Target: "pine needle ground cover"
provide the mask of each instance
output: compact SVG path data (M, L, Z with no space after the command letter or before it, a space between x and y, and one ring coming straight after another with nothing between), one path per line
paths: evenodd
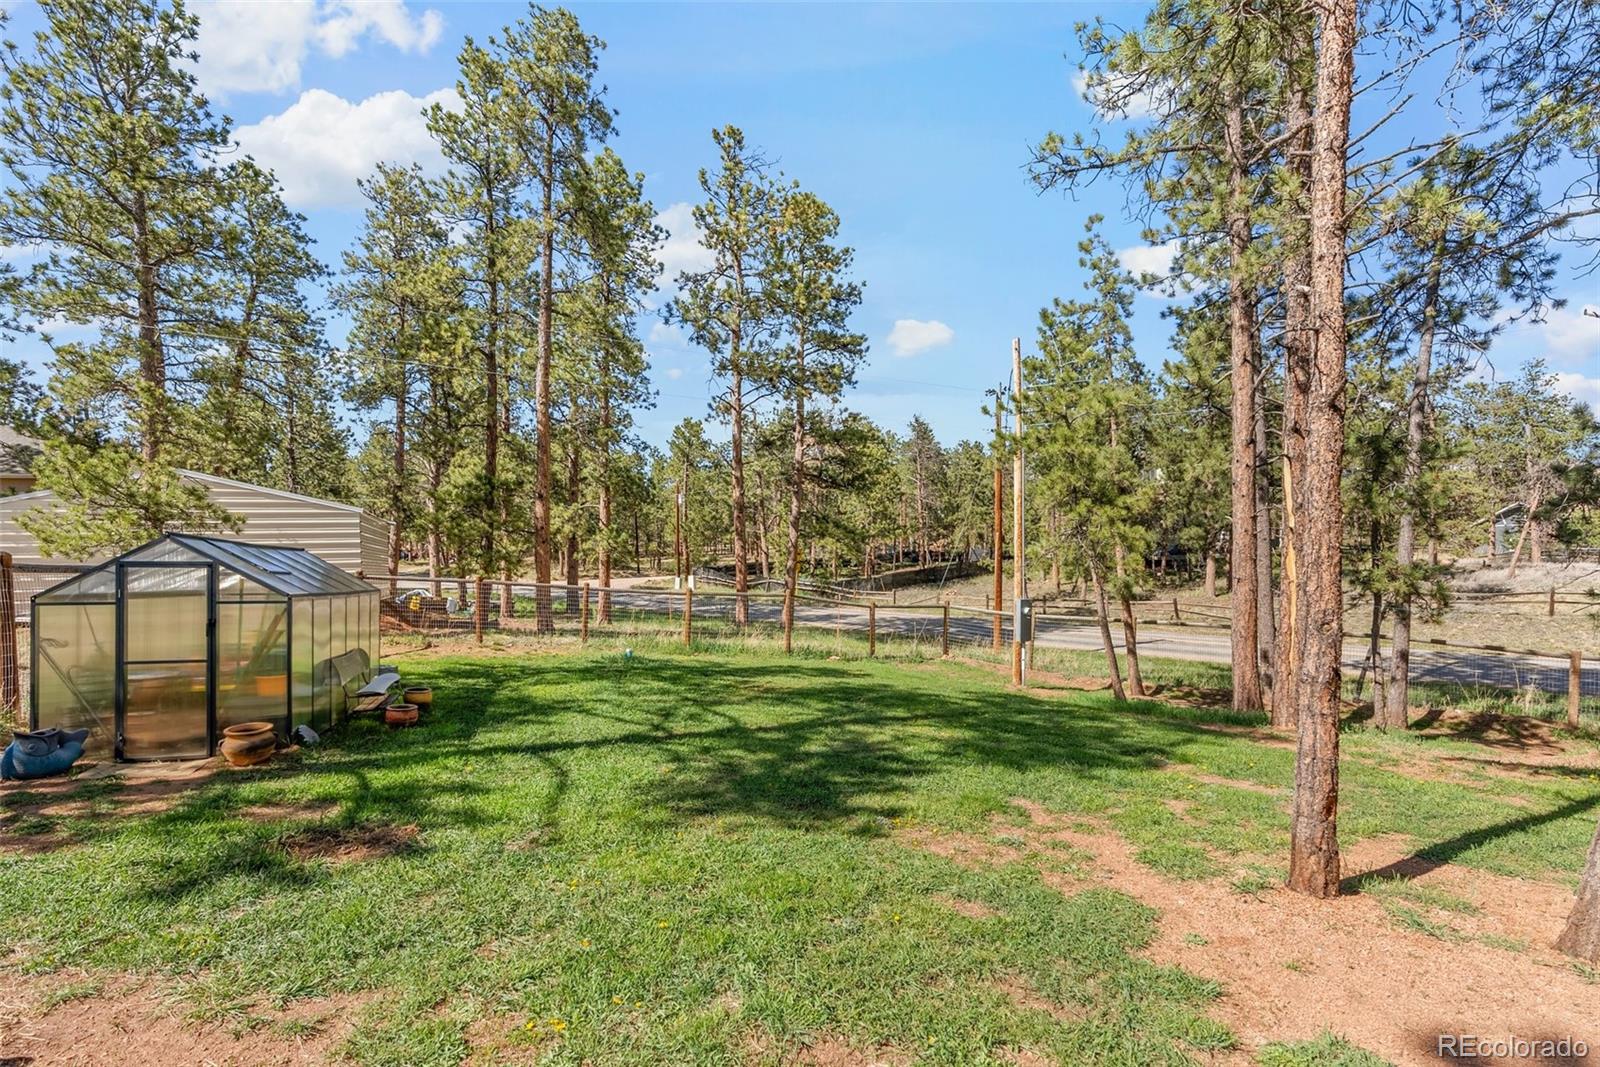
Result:
M49 1056L54 1029L70 1024L89 1048L110 1017L127 1029L102 1039L168 1041L220 1062L272 1062L285 1051L364 1064L1203 1063L1222 1050L1281 1063L1294 1042L1320 1041L1318 1020L1257 1018L1237 987L1188 966L1222 941L1204 916L1235 909L1275 958L1266 979L1292 982L1317 965L1316 946L1273 940L1280 870L1293 749L1245 726L1206 722L1207 712L1068 691L1006 692L985 668L948 663L783 657L760 651L595 650L419 656L401 662L407 681L435 687L435 709L422 727L397 732L360 720L301 757L152 796L112 778L63 792L7 791L0 893L13 946L5 962L20 992L0 1014L0 1055ZM1401 848L1414 861L1569 897L1600 803L1600 781L1581 767L1513 777L1474 766L1469 742L1427 742L1462 769L1417 774L1419 741L1349 733L1342 828L1347 847ZM1473 956L1504 972L1535 949L1511 934L1486 931L1471 902L1411 884L1403 872L1368 876L1357 897L1404 944ZM1179 887L1172 900L1215 900L1190 919L1159 887ZM1583 1010L1588 977L1569 972L1572 1004Z

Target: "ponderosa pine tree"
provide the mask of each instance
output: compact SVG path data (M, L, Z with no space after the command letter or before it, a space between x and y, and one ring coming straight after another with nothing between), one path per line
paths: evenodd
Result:
M679 274L679 293L668 310L669 319L688 326L693 341L711 353L713 375L728 384L715 406L730 422L732 552L736 595L749 589L749 554L745 456L748 378L760 379L771 327L763 290L765 247L776 214L776 196L765 159L747 148L742 131L730 125L711 134L721 157L715 174L702 168L698 181L706 199L692 209L701 243L713 258L707 269ZM748 599L740 595L735 602L735 624L748 624Z
M792 438L788 484L783 620L785 652L792 651L792 631L799 574L802 507L812 461L807 413L810 400L835 401L852 382L857 368L866 355L866 337L849 329L849 318L862 299L862 286L849 278L854 251L838 243L839 216L816 195L792 187L781 192L766 256L764 294L779 335L766 369L774 391L787 407Z
M89 436L52 438L36 471L41 486L54 490L62 510L30 514L27 524L46 553L78 557L131 546L175 524L200 530L231 526L231 516L173 473L173 449L189 411L195 362L217 342L208 337L219 318L215 285L228 195L219 159L230 143L227 121L212 116L188 63L198 24L181 2L46 0L39 5L45 23L29 53L8 42L0 66L5 98L0 108L0 163L9 172L0 236L9 243L39 246L45 255L17 278L11 295L25 324L65 322L94 330L93 340L49 344L55 364L51 396ZM185 334L180 325L199 322L203 328Z
M591 454L589 481L595 503L596 523L594 542L599 584L598 616L601 623L610 622L613 561L626 533L614 523L618 450L630 440L634 411L653 403L645 352L637 334L637 319L662 270L655 255L666 235L654 221L654 206L643 195L643 173L630 173L610 148L602 150L584 171L576 192L576 226L593 273L580 287L574 309L580 350L584 353L582 381L587 399L593 403L594 425L585 442Z
M458 54L457 104L449 108L434 103L427 112L427 125L450 169L443 182L440 206L446 226L457 234L454 246L457 269L463 281L464 316L479 367L481 465L475 479L457 476L480 516L477 552L465 564L478 573L507 573L524 558L521 547L508 542L511 488L501 474L501 445L511 426L510 357L522 341L512 315L513 290L525 274L529 255L522 209L529 178L514 130L512 90L503 58L467 39ZM510 614L509 585L502 587L501 611Z
M345 349L351 402L366 411L388 404L393 417L386 441L393 452L383 484L389 488L377 513L389 521L388 570L396 575L415 514L407 448L419 420L413 410L413 394L448 351L444 320L454 310L444 302L455 290L448 282L448 233L436 211L439 190L416 169L380 165L373 176L359 184L367 203L363 228L353 248L344 254L343 280L330 291L332 302L352 318Z
M612 113L602 100L604 89L596 84L597 54L605 45L596 37L584 33L572 12L531 5L528 17L505 30L503 50L509 126L523 166L533 185L532 239L537 263L534 389L535 427L535 477L533 519L537 627L543 630L554 628L550 608L552 541L552 362L556 344L554 318L557 295L558 260L580 252L571 221L579 206L569 194L580 178L591 146L604 141L610 133Z

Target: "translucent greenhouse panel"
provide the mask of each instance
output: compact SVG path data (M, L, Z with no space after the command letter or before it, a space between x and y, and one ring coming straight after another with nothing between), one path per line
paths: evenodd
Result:
M286 732L284 720L288 712L289 659L287 637L287 605L224 602L218 604L218 731L241 722L271 721L280 732Z
M115 581L115 568L104 568L91 571L35 598L41 604L88 601L105 602L114 600L116 594Z
M129 664L127 668L123 724L123 755L130 759L157 759L199 757L209 754L207 691L207 666L205 662L180 661L160 663Z
M292 721L295 726L311 723L314 717L315 649L312 599L299 598L292 602L291 688L292 692Z
M88 747L108 752L113 742L115 706L115 604L39 604L35 615L37 671L34 681L37 716L36 724L38 728L91 729Z
M312 723L317 730L326 729L332 722L332 688L334 677L331 661L332 654L331 631L331 609L329 597L312 598L314 625L314 647L313 658L314 702Z
M375 667L380 662L382 653L381 630L381 622L380 617L381 609L380 596L375 593L368 596L368 605L370 624L370 643L372 661Z
M133 552L123 558L123 562L170 562L205 563L209 561L198 553L176 542L162 540L148 545Z
M281 603L287 600L283 595L260 584L247 577L224 567L219 569L218 588L218 600L265 600Z
M209 755L208 710L208 588L210 569L205 566L157 566L123 563L124 623L123 699L121 729L123 755L131 760Z
M158 567L128 566L124 569L126 605L125 655L128 662L155 661L206 660L207 656L207 593L208 571L206 567Z

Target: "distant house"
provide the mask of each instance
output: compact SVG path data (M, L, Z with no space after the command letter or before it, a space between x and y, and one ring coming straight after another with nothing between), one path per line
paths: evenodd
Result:
M212 501L245 521L241 531L223 535L250 542L304 549L349 572L376 575L387 573L388 522L365 513L360 507L238 481L195 471L179 470L182 480L204 487ZM29 510L54 506L54 493L42 489L0 498L0 551L10 552L15 563L96 563L107 557L85 560L44 559L34 538L18 524L18 517Z
M0 425L0 496L27 492L33 488L36 480L32 470L34 462L42 452L42 443L37 439L21 433L12 427Z

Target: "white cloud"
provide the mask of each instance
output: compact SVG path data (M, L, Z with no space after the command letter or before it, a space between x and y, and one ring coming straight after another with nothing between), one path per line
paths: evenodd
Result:
M1542 355L1554 362L1564 362L1600 360L1600 318L1584 314L1582 309L1567 307L1547 312L1542 322L1532 324L1537 331L1537 350L1529 354Z
M944 323L937 320L900 319L895 321L886 342L898 357L909 357L929 349L949 344L954 338L954 331Z
M684 369L677 367L673 367L665 370L665 375L668 379L673 380L681 379L684 373Z
M1587 403L1592 410L1600 414L1600 378L1590 377L1581 373L1556 373L1556 387L1576 399Z
M419 98L399 90L383 92L354 104L323 89L306 90L286 111L235 131L239 146L263 166L271 168L283 185L286 202L297 208L354 205L361 201L356 181L369 175L378 162L419 163L430 173L442 170L443 162L436 144L427 131L422 110L435 102L449 107L459 99L452 87Z
M1091 77L1087 71L1079 70L1073 75L1072 82L1075 92L1091 105L1101 117L1111 120L1140 120L1153 117L1156 107L1155 93L1149 89L1125 92L1119 90L1117 77L1098 74Z
M664 268L659 287L665 289L674 289L680 272L696 272L708 269L715 262L712 253L700 241L700 236L692 215L692 205L686 202L676 202L656 215L654 222L667 231L668 237L656 255Z
M648 337L649 342L680 346L687 345L687 336L680 326L663 322L658 320L652 324Z
M1140 245L1117 250L1117 258L1124 268L1137 277L1147 273L1162 278L1170 274L1177 254L1180 249L1180 240L1175 239L1156 245Z
M195 9L202 19L196 49L200 56L196 72L203 90L222 97L231 92L284 92L300 86L302 64L312 48L336 58L350 53L367 37L411 54L425 53L439 40L443 29L443 15L431 8L414 15L403 0L223 0L197 4Z

